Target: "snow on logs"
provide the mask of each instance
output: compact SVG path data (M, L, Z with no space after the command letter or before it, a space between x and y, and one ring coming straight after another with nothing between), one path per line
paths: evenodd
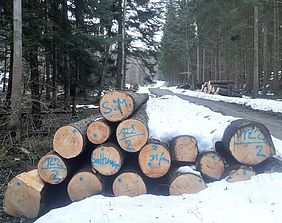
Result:
M148 124L147 126L148 118L146 112L146 104L144 104L133 116L121 122L118 126L116 132L116 137L119 144L121 148L128 152L138 152L145 145L148 140L149 135Z
M170 167L171 163L171 157L169 151L169 149L163 144L159 142L153 141L151 141L142 148L139 154L138 159L139 165L143 173L147 176L151 178L159 178L165 175L168 171Z
M44 190L46 185L40 178L37 169L31 171L22 173L13 178L9 183L6 190L3 203L4 211L8 214L16 217L35 218L37 217L44 206Z
M99 116L98 115L94 115L82 120L62 127L57 130L53 139L53 149L59 154L63 157L68 159L76 157L81 154L84 150L86 146L87 142L87 129L88 125L96 120Z
M254 165L258 164L262 162L268 158L273 156L275 152L274 146L272 141L271 136L267 128L263 124L242 119L231 122L231 123L226 129L223 136L222 140L223 152L225 155L227 160L233 158L238 162L245 165Z
M106 119L112 122L115 122L124 120L133 114L140 106L146 102L149 98L148 94L139 94L128 91L112 91L105 94L100 101L100 105L99 107L101 115Z

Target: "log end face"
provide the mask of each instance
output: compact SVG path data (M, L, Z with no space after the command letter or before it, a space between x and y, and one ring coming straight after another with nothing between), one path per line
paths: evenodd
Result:
M167 148L160 144L153 143L149 143L142 148L139 154L139 155L138 159L140 167L143 173L147 176L153 178L158 178L164 176L168 171L170 167L171 163L171 158L169 152Z
M136 173L130 172L126 172L121 174L115 179L112 187L114 195L117 196L126 196L133 197L148 193L147 192L147 189L145 184L142 178Z
M207 188L207 186L205 182L201 177L194 174L186 173L188 174L183 174L178 176L174 179L170 185L169 190L170 195L177 195L190 194L197 193L206 188Z
M133 99L130 95L125 92L116 91L112 91L104 95L100 101L100 107L99 107L101 115L106 119L112 122L120 121L125 119L127 118L133 113L134 109L134 103Z
M41 192L44 187L44 182L40 178L38 174L34 175L35 174L29 172L25 172L17 176L10 181L5 192L3 204L4 210L7 214L15 217L36 218L39 214L44 204L42 202ZM37 170L34 171L37 172Z
M238 128L236 132L232 136L229 143L229 149L232 155L236 160L242 164L249 165L255 165L260 163L274 155L275 151L271 138L270 134L266 130L259 127L255 125L249 125L244 127Z
M199 169L202 174L207 177L213 179L220 180L225 170L225 167L224 162L220 155L219 154L215 152L209 151L210 152L205 152L200 155L198 163L199 163Z
M175 139L173 143L173 156L175 160L175 161L188 162L196 162L198 151L197 142L195 138L190 136L180 136Z
M231 183L240 181L244 181L248 180L253 176L255 175L255 172L253 168L252 167L242 166L241 167L235 170L230 171L227 178L226 179L227 182Z
M109 137L111 133L111 129L110 129L109 125L108 125L102 121L95 121L90 124L87 129L87 136L89 140L90 141L94 144L101 144L105 142Z
M117 140L122 149L123 149L128 152L136 152L140 151L143 146L145 145L148 139L148 134L149 136L147 125L146 125L142 122L140 120L134 119L127 119L119 124L117 128L116 133Z
M118 149L113 146L107 145L102 145L93 150L93 151L91 155L91 163L93 168L99 173L106 176L110 176L116 174L120 169L122 165L123 161L121 154L118 150Z
M53 139L53 147L55 151L63 157L68 159L71 158L75 157L80 154L83 150L84 144L83 136L79 130L71 126L66 126L62 127L57 130Z
M64 181L67 176L68 172L67 167L62 158L55 154L47 154L41 158L38 164L38 171L41 178L41 179L50 184L58 184Z
M80 172L76 174L75 174L71 180L70 181L67 188L68 194L71 200L74 201L79 201L90 196L98 194L102 192L102 184L99 179L94 173L86 172Z

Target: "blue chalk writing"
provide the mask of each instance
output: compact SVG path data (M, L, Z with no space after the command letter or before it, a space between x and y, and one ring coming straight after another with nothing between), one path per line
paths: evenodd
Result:
M66 170L66 168L62 163L61 165L61 160L60 158L52 157L48 157L48 159L47 157L45 161L46 165L47 166L42 167L42 169L59 169Z
M126 145L126 149L130 151L135 151L136 149L132 147L131 148L132 142L132 140L130 138L141 136L145 135L143 134L145 133L137 133L135 127L135 125L131 124L133 125L129 125L131 126L121 128L121 129L118 134L118 136L120 141L125 141Z
M158 155L160 154L150 154L150 159L148 163L147 162L148 167L152 168L150 167L152 167L152 163L155 162L157 162L157 166L161 166L161 162L164 161L170 164L170 159L169 161L166 157L165 159L165 152L162 152L160 156Z
M153 144L152 147L153 150L157 150L158 149L157 145Z
M83 180L83 176L80 176L79 179L82 183Z
M262 153L261 153L264 148L263 146L259 145L257 146L256 147L257 151L258 150L256 154L257 157L266 157L266 155Z
M118 97L116 102L119 110L123 109L121 107L122 105L126 107L128 107L127 102L126 104L126 99L124 99L121 101L120 97L119 99ZM115 103L114 100L113 102Z
M102 111L104 112L102 113L106 115L111 113L112 111L112 109L108 107L109 103L110 102L105 102L102 104L102 108L107 110L106 111Z
M19 186L22 184L19 182L17 182L16 185Z
M97 138L97 134L95 132L93 135L94 138Z
M73 129L72 131L73 133L77 133L78 132L77 129Z
M53 180L57 182L61 182L62 180L62 178L57 177L58 173L58 170L54 170L50 171L55 174L54 175L52 179Z
M119 109L120 113L122 111L122 107L128 107L126 100L127 99L123 99L117 98L118 99L113 99L112 102L114 104L112 104L108 101L107 101L103 103L102 104L102 108L106 110L102 112L104 113L102 114L106 115L112 113L114 111L118 111Z
M92 156L92 164L95 165L109 165L113 168L117 170L119 170L121 166L121 165L116 162L116 161L111 159L107 157L105 157L104 153L100 153L100 157L96 158L95 156Z

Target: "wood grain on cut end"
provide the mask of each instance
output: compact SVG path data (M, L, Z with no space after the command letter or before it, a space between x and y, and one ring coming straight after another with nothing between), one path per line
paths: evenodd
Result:
M122 149L123 149L128 152L138 152L146 143L148 139L148 129L146 124L139 120L131 118L124 121L119 124L117 128L116 133L117 140Z
M118 91L112 91L104 95L100 101L100 107L99 107L101 115L106 119L112 122L120 121L125 119L127 118L133 113L134 109L134 102L132 97L124 92Z
M142 148L139 154L138 161L139 161L139 165L143 173L147 176L153 178L157 178L161 177L165 175L169 169L171 164L171 158L168 149L164 146L160 144L150 143L149 143Z
M98 120L98 121L93 122L88 126L87 131L87 136L89 140L90 141L95 144L101 144L107 141L111 134L111 129L109 125L103 121L102 120Z
M75 157L81 153L83 151L84 143L83 137L81 133L78 129L71 126L65 126L63 127L62 127L57 130L53 139L53 147L55 151L63 157L66 158L71 158Z
M132 197L141 195L147 193L147 188L141 176L136 173L132 172L125 172L116 177L116 178L114 181L112 188L115 196L127 196Z
M123 159L122 154L117 147L116 147L112 145L101 145L94 149L92 153L91 158L92 167L98 172L103 175L108 176L116 174L120 169L123 163Z
M175 161L186 162L196 162L198 151L197 141L194 137L190 136L184 136L186 135L182 136L179 136L173 139L172 143L172 156Z
M61 157L54 153L55 154L48 154L42 157L39 162L38 165L38 171L41 178L41 179L50 184L58 184L62 182L67 178L68 172L67 167L64 161Z
M31 170L33 171L23 173L17 176L10 181L5 192L3 204L4 210L7 214L15 217L36 218L39 214L44 205L43 200L43 191L45 184L40 178L38 174L37 170Z
M102 184L98 177L93 173L86 171L81 171L74 175L68 184L67 190L69 196L72 201L78 201L96 194L98 194L102 192Z
M170 195L174 195L191 194L196 193L207 188L205 181L199 176L196 175L191 173L187 173L183 174L176 176L170 185L169 190Z
M267 141L265 136L261 129L255 126L253 127L248 126L243 128L238 129L234 135L231 138L229 145L229 149L233 157L239 162L243 164L250 165L255 165L262 162L268 158L273 156L274 152L274 149L271 143Z
M240 168L230 171L226 180L227 181L230 183L241 181L245 181L250 179L251 177L255 175L255 172L253 168L252 167L242 166Z
M218 180L221 179L222 176L225 170L225 167L224 162L220 155L216 152L210 151L206 152L204 152L200 154L198 162L199 169L202 174L207 177Z

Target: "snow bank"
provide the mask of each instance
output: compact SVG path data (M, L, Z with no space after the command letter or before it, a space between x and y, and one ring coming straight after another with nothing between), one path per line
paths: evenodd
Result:
M254 109L258 110L269 111L275 112L282 113L282 101L271 100L265 99L258 99L244 98L226 97L228 96L215 95L207 94L203 92L198 92L189 90L177 89L176 87L172 87L166 88L168 87L164 87L162 88L170 90L176 93L177 93L200 98L217 101L224 101L224 102L240 104L242 105L249 106Z
M124 197L126 196L112 198L104 197L100 195L91 197L63 208L53 210L36 221L36 223L59 223L63 222L74 223L86 222L109 223L142 223L146 222L185 223L189 222L198 223L236 223L240 222L273 223L280 223L282 218L282 194L281 190L282 180L282 174L276 173L271 174L254 175L250 181L240 182L230 184L224 180L217 182L208 184L208 188L196 194L190 195L163 197L165 196L144 195L134 198Z

